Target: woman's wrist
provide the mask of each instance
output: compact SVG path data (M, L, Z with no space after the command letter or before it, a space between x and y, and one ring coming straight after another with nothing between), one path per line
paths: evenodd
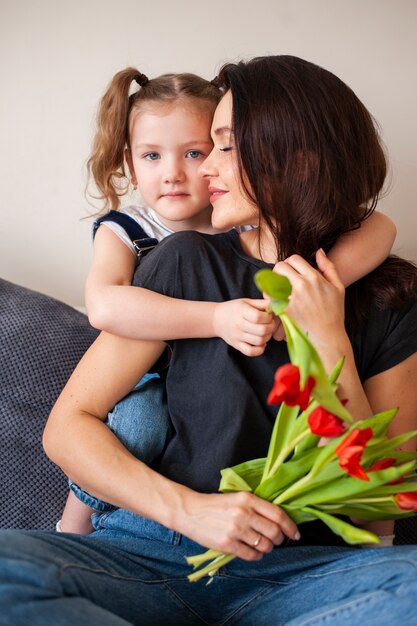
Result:
M354 356L352 347L348 335L345 333L338 336L328 336L332 339L327 338L323 341L318 341L314 338L309 337L319 354L327 372L330 373L330 372L341 358L345 359L346 367L350 361L354 364Z

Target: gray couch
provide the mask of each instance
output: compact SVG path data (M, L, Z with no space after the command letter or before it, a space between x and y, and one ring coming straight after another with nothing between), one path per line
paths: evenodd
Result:
M0 379L0 528L53 528L60 515L67 493L67 481L63 473L46 458L41 445L42 432L49 413L59 393L80 358L97 335L97 331L91 328L85 315L57 300L42 294L0 279L0 336L1 356ZM410 518L396 522L397 543L417 543L417 518Z
M86 316L58 300L0 279L0 336L1 356L0 379L0 527L25 528L54 528L62 510L67 491L67 481L61 470L48 460L42 449L41 438L45 422L56 399L75 366L98 332L90 327Z

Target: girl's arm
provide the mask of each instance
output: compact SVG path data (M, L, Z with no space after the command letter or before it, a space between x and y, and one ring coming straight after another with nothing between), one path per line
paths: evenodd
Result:
M345 288L367 274L378 266L386 259L390 252L396 236L396 226L390 218L382 213L375 211L361 224L359 229L344 234L336 243L328 253L328 256L334 264Z
M87 278L85 289L85 303L89 320L92 326L101 330L111 330L105 327L107 323L107 318L113 315L119 307L118 298L118 289L123 286L130 286L132 281L135 268L135 260L131 250L111 229L105 226L100 226L97 231L94 240L94 251L92 265Z
M247 560L256 560L283 541L283 533L292 538L297 538L297 528L284 512L274 505L248 493L222 494L201 494L162 476L131 455L103 422L108 412L133 386L152 365L165 348L163 343L130 340L102 332L81 360L58 399L47 422L43 440L46 453L56 463L78 484L94 495L118 506L154 520L191 538L202 545L233 554ZM264 538L256 550L253 545L260 532Z
M86 282L85 301L89 320L92 326L110 333L135 339L160 340L221 337L227 343L248 356L257 356L262 354L276 327L276 323L271 314L265 312L266 304L264 300L240 299L222 303L189 301L172 298L141 288L131 286L135 265L131 251L115 233L102 225L95 235L93 264Z

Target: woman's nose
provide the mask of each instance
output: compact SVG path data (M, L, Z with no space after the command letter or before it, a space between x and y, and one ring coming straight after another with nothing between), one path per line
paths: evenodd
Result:
M214 164L213 154L214 148L202 163L199 168L199 175L203 177L204 178L211 177L216 175L216 170Z

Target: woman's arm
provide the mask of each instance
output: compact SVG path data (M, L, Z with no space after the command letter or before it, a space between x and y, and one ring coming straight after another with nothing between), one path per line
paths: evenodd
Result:
M222 303L189 301L172 298L138 287L131 286L134 269L134 259L130 250L109 228L99 227L95 239L93 264L86 282L85 300L90 323L96 328L114 334L135 339L160 340L221 337L224 341L248 356L257 356L262 354L276 327L276 323L271 314L265 312L265 300L240 299Z
M283 533L293 538L298 538L296 526L281 509L251 494L201 494L159 475L129 453L103 422L108 412L117 402L151 366L164 350L164 343L136 341L102 333L81 360L53 408L44 432L44 445L46 453L56 463L78 484L91 493L115 505L152 519L193 539L202 545L233 554L247 560L256 560L283 541ZM255 549L253 544L261 532L262 540Z
M417 429L417 352L397 365L368 379L364 384L364 388L374 413L398 407L398 411L390 427L390 436L395 436ZM413 451L417 450L417 438L413 438L401 446L402 450Z
M417 401L417 352L399 364L365 381L364 389L374 414L389 409L398 407L398 411L389 429L389 435L393 437L410 431L417 430L417 415L416 411ZM382 536L389 537L392 543L394 528L394 523L391 519L386 521L366 522L361 524L365 528ZM417 451L417 436L400 446L403 451Z
M356 368L352 347L345 329L344 318L344 288L333 265L321 250L317 254L318 271L311 267L305 260L298 256L294 256L277 265L277 271L289 277L293 289L287 311L307 334L321 356L326 370L330 371L341 357L346 357L340 378L340 396L348 399L348 407L353 416L360 420L378 412L393 408L401 407L390 429L393 435L417 429L417 419L415 409L417 405L417 352L397 365L368 379L363 386ZM408 443L408 449L415 449L416 441Z
M346 287L372 271L386 259L390 252L396 236L396 227L390 218L382 213L375 211L361 224L359 229L347 233L340 238L328 253L328 256L335 266L341 281Z
M357 420L369 417L373 413L356 368L352 346L345 328L344 317L344 287L333 264L321 250L316 256L318 271L300 256L294 255L284 261L276 264L275 271L288 277L292 285L292 291L287 312L308 336L320 355L326 371L330 372L342 356L345 358L344 366L338 380L340 397L349 399L348 409Z

